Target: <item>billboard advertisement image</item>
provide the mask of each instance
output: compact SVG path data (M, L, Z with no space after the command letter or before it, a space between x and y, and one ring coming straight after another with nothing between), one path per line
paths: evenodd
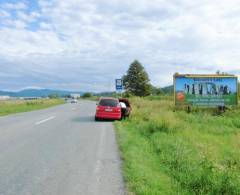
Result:
M237 77L233 76L207 75L179 75L174 76L175 100L175 105L182 105L205 106L218 106L237 105L238 101L238 96Z

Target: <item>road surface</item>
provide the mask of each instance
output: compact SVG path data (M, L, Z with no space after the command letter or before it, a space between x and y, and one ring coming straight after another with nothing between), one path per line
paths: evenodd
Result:
M123 181L120 166L120 162L113 126L111 122L94 122L95 103L90 101L81 101L77 104L66 104L38 111L17 114L4 117L0 117L0 195L82 195L94 194L101 195L118 195L125 194Z

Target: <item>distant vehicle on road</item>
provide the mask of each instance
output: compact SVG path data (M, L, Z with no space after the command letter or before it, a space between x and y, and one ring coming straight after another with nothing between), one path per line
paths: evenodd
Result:
M73 99L69 102L74 103L78 103L78 100L77 99Z
M120 120L122 116L121 112L121 108L119 104L119 100L116 98L106 97L102 97L104 98L100 98L98 105L97 103L95 118L96 121L100 119L107 119L116 120Z
M121 119L122 118L129 117L132 109L130 102L127 98L119 98L119 102L121 103L122 101L126 106L126 108L122 109L121 113L122 113Z

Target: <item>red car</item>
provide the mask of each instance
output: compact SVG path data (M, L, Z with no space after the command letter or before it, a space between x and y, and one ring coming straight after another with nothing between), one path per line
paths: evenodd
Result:
M119 100L115 98L107 97L109 98L104 97L103 99L102 97L97 105L95 117L95 120L104 119L110 119L117 120L121 119L121 108L119 104Z

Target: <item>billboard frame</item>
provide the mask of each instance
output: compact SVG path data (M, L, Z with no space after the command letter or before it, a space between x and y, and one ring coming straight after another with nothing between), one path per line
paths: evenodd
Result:
M176 101L176 78L180 77L185 78L232 78L236 79L237 92L236 96L237 95L236 105L231 105L233 106L237 106L238 104L239 91L238 90L238 76L229 74L183 74L175 73L173 76L174 93L174 105L177 106ZM184 104L184 106L188 106L188 107L192 105L188 104Z

